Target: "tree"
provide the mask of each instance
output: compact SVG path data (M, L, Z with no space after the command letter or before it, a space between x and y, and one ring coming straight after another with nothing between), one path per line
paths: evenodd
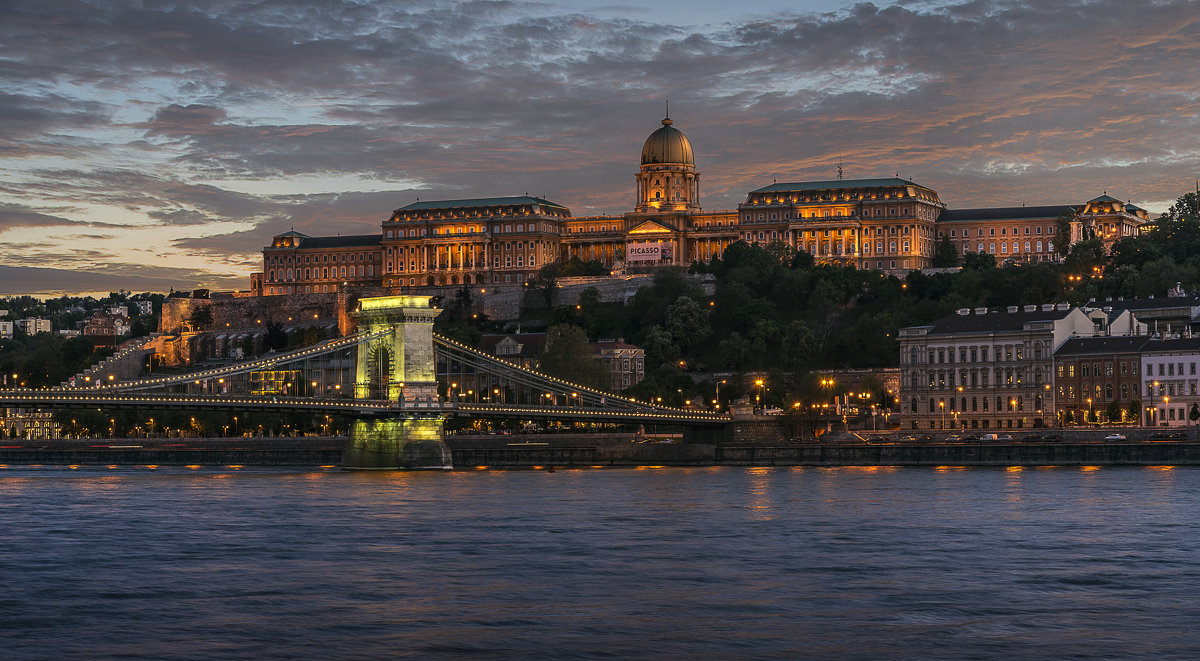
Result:
M937 244L935 254L932 261L932 266L940 268L947 268L959 266L959 253L955 246L950 240L948 236L943 235L941 239Z
M1055 220L1055 233L1051 241L1055 252L1065 257L1068 253L1071 246L1071 223L1075 217L1074 209L1065 208Z
M1098 239L1090 239L1085 241L1081 241L1070 247L1065 263L1068 270L1075 273L1085 273L1104 262L1106 257L1102 241Z
M213 322L213 313L209 305L201 305L192 308L188 321L192 329L196 331L200 331L209 327Z
M1200 406L1197 405L1197 403L1193 403L1189 412L1189 420L1194 423L1198 420L1200 420Z
M583 330L577 326L561 324L546 329L545 345L539 360L541 371L572 383L607 390L611 385L611 378L609 372L599 358L594 355Z
M706 340L712 331L708 317L708 312L695 300L686 296L681 296L667 308L664 320L664 328L676 345L685 353L691 348Z
M1114 400L1108 404L1105 412L1107 420L1110 423L1119 422L1122 410L1119 403Z
M983 271L997 268L995 258L992 254L984 252L967 252L963 258L963 263L964 269Z

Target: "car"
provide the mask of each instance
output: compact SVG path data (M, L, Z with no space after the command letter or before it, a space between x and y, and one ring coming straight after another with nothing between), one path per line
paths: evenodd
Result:
M1021 440L1027 442L1040 441L1044 440L1044 436L1037 434L1029 434L1022 437Z
M967 434L962 436L961 440L966 441L978 441L982 439L981 435L977 434Z
M1124 434L1114 433L1115 434L1110 434L1104 437L1104 441L1123 441L1128 439Z
M1055 434L1046 434L1048 435L1043 435L1042 440L1045 441L1061 441L1062 439L1061 435Z
M957 434L952 434L947 436L944 440L948 442L954 442L962 440L961 436Z

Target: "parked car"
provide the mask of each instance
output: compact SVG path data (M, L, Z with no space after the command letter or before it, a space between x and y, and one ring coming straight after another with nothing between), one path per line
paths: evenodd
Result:
M1055 434L1049 434L1041 436L1043 441L1061 441L1062 439L1061 435Z
M1104 441L1123 441L1128 439L1124 434L1114 433L1115 434L1110 434L1104 437Z
M1022 437L1021 440L1027 442L1040 441L1044 440L1044 436L1037 434L1029 434Z

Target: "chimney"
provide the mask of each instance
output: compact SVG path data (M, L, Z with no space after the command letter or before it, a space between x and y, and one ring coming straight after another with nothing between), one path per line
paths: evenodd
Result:
M1016 313L1018 310L1018 306L1012 305L1007 307L1007 312L1010 313Z
M956 311L956 315L962 316L966 316L970 314L970 308L961 308Z
M986 315L988 311L988 307L976 307L974 310L976 315Z
M1070 307L1068 303L1058 303L1056 306L1056 310L1061 311L1066 311L1070 309Z
M1046 304L1042 304L1041 309L1044 312L1049 312L1054 310L1055 308L1054 304L1050 303Z
M1028 313L1029 312L1036 312L1037 310L1037 305L1026 305L1023 307L1023 311Z

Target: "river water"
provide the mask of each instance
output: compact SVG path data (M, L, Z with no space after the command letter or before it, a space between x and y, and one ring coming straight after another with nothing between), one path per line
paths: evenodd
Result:
M1013 469L841 468L606 469L429 473L348 473L335 470L9 467L0 469L0 659L393 659L397 658L716 659L793 658L837 659L1196 658L1200 655L1200 469L1182 467Z

